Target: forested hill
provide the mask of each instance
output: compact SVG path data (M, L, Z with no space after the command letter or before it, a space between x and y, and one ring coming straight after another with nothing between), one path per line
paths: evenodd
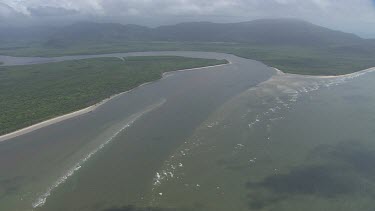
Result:
M125 25L114 23L78 23L60 28L50 35L45 43L50 46L62 46L85 42L116 42L139 41L178 41L201 42L225 42L248 43L267 45L286 45L313 46L344 44L359 44L367 41L353 34L333 30L312 24L304 21L291 19L262 19L253 21L237 23L219 23L201 22L183 23L174 25L162 26L156 28L152 28L136 25Z

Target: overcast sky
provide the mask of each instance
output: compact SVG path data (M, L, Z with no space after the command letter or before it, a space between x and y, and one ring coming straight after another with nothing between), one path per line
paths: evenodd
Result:
M230 22L234 22L245 21L262 18L297 18L306 20L321 25L349 32L353 32L365 37L371 37L375 38L375 0L0 0L0 25L48 24L61 24L88 20L92 21L130 23L152 26L182 22L195 21Z

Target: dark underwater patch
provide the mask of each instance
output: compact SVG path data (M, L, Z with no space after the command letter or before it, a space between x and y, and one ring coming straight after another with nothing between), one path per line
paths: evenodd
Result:
M344 141L335 146L321 145L314 149L308 157L308 162L316 164L310 164L293 168L287 173L270 175L259 182L252 182L250 181L245 184L249 192L248 196L250 209L261 209L267 206L275 204L293 197L308 195L321 198L330 199L350 194L357 195L375 196L375 151L373 147L360 141Z
M150 207L137 207L133 205L126 205L128 206L119 207L115 207L102 210L105 211L177 211L177 209L164 208Z
M340 170L332 167L324 166L308 166L294 169L287 174L278 174L270 176L266 178L262 181L258 183L254 183L248 182L245 186L250 189L259 188L263 188L273 192L274 193L279 195L304 194L312 194L317 195L323 197L334 197L341 194L346 194L352 192L355 188L355 184L348 178L342 175Z

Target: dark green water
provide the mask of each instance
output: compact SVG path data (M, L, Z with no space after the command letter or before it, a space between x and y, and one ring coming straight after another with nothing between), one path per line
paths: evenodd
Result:
M178 52L173 54L209 58L226 58L234 64L201 70L174 73L157 82L138 88L111 101L91 113L44 128L0 144L0 210L115 210L119 211L158 210L208 211L235 210L375 210L374 200L375 186L375 144L373 138L375 134L375 73L359 74L336 78L319 78L289 75L276 75L273 70L257 62L223 54L207 53Z

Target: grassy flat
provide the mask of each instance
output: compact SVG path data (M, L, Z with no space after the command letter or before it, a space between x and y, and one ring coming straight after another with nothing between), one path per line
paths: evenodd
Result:
M143 83L159 79L161 78L163 72L227 63L227 60L215 60L190 58L167 56L149 57L126 57L124 61L117 58L101 58L59 62L55 63L32 65L4 67L0 67L0 134L4 134L60 115L84 108L97 103L112 95L126 91L138 86Z

